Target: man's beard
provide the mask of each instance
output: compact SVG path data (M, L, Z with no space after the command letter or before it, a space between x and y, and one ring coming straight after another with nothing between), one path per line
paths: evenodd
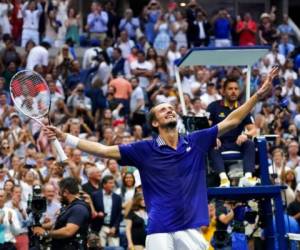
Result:
M62 196L60 200L62 205L68 205L69 204L68 200L64 197Z
M169 122L161 126L162 129L165 129L170 130L175 129L177 125L177 121L172 121L170 122Z

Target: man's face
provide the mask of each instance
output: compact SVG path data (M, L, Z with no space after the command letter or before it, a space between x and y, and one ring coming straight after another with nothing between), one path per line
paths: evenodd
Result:
M60 193L60 200L63 205L68 205L69 202L67 197L68 197L69 192L66 190L61 190Z
M109 180L105 185L104 183L103 187L106 192L112 192L115 186L115 184L114 180Z
M52 201L53 200L55 196L55 192L53 187L49 186L48 186L45 188L44 195L48 201Z
M22 191L20 187L15 187L12 194L12 199L17 202L19 202L21 199Z
M110 160L108 166L109 170L113 173L117 172L118 168L118 165L116 161L114 160Z
M100 181L101 179L101 171L98 169L96 170L92 173L91 172L90 179L97 181Z
M162 103L164 104L160 104L155 107L154 106L154 111L156 119L152 122L152 124L154 127L169 128L176 128L177 122L177 117L175 109L175 107L170 104L166 103Z
M224 96L227 101L232 102L237 101L240 94L240 91L239 86L237 82L229 82L224 90Z

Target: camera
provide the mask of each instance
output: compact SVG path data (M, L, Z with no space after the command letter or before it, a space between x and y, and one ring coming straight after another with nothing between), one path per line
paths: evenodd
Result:
M34 218L40 218L42 214L46 211L47 207L47 204L46 199L42 194L42 189L40 185L34 185L33 188L33 192L32 197L29 197L28 204L28 208L33 215ZM38 223L37 220L38 219L35 219L35 223Z
M104 61L103 55L102 51L99 50L95 48L94 50L96 54L96 55L92 57L92 60L94 60L100 63L100 62Z

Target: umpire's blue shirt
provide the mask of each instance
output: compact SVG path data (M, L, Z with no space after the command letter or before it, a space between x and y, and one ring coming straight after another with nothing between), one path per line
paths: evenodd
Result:
M206 154L209 148L214 145L217 137L218 130L217 125L211 128L194 132L186 136L180 136L177 149L169 148L160 136L155 139L142 141L126 145L119 145L121 157L119 163L122 165L133 165L139 168L147 210L149 216L148 223L148 234L159 233L165 233L194 228L209 224L207 195L205 162Z

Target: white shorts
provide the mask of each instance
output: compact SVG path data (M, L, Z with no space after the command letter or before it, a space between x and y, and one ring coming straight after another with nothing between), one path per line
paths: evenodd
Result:
M188 230L173 232L175 233L161 233L151 234L146 237L146 250L201 250L207 250L209 247L209 243L205 239L202 234L202 233L195 229L186 229Z

